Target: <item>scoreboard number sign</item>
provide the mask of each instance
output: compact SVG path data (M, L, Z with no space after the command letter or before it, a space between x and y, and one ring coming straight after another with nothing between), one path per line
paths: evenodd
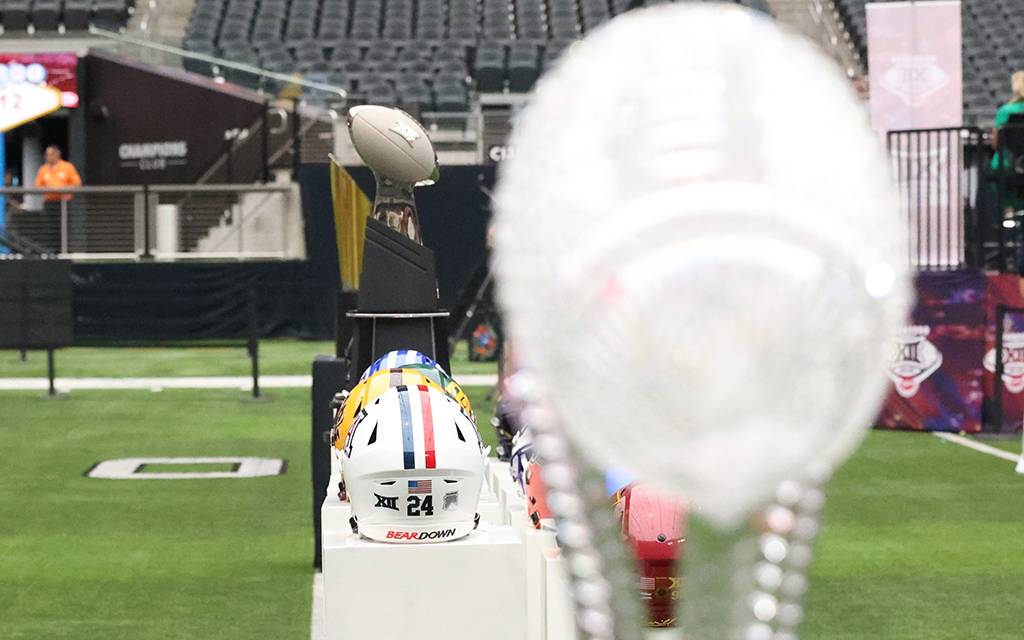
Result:
M9 81L2 84L0 91L0 133L7 131L56 110L61 107L61 92L51 87L24 82L18 83Z

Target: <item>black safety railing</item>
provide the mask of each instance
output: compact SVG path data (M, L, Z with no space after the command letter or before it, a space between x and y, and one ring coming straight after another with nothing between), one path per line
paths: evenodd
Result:
M15 253L27 255L55 255L76 261L218 259L300 259L305 256L298 186L291 182L261 184L85 186L59 189L12 187L0 188L0 196L8 200L6 227L0 227L0 243Z
M917 270L952 270L981 265L983 258L977 205L982 163L990 154L986 154L984 136L981 130L967 127L893 131L887 134L887 148L906 226L908 262Z

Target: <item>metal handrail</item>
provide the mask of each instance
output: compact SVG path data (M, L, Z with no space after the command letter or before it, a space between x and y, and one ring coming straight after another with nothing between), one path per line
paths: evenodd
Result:
M147 186L151 192L173 192L188 191L198 193L211 193L243 191L248 192L279 192L290 191L293 183L254 183L252 184L212 184L200 185L178 184L156 184Z
M85 186L56 188L48 187L0 187L0 196L54 195L61 194L69 197L54 198L50 205L59 205L59 246L39 253L52 253L71 260L111 260L168 259L176 260L213 259L283 259L289 256L291 233L288 228L295 220L294 215L283 210L279 235L281 249L248 248L243 239L244 225L259 216L267 202L262 202L256 210L243 212L236 228L228 229L228 235L213 247L193 251L161 250L157 244L154 248L154 226L157 222L159 196L166 193L213 194L240 194L245 193L264 194L264 198L274 194L281 194L288 198L292 197L297 185L289 183L224 184L206 185L183 184ZM88 196L89 194L106 195L118 194L135 202L127 204L134 212L134 222L126 222L123 231L134 239L134 251L100 249L86 252L69 247L69 220L83 220L75 217L77 199L75 195ZM216 251L229 238L238 238L238 251ZM77 210L80 216L83 206L88 208L90 200L86 197L84 202ZM41 201L38 210L43 210Z
M139 185L111 185L105 186L49 187L0 187L0 195L42 195L55 193L62 194L117 193L142 193L146 187Z
M250 192L287 192L291 190L291 183L255 183L251 184L213 184L209 185L189 184L129 185L109 185L99 186L95 185L71 187L0 187L0 195L14 195L75 194L91 194L142 193L148 189L152 193L189 191L195 193L217 193L245 191Z
M90 25L89 32L94 35L157 51L174 54L184 58L193 59L236 70L337 95L344 103L348 97L346 90L338 86L306 80L296 76L266 70L253 66L186 50L181 48L141 39L130 37L117 32L110 31Z

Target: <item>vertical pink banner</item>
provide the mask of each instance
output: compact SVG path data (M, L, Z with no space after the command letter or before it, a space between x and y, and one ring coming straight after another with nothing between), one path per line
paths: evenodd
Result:
M959 0L936 0L928 2L888 2L867 4L867 35L872 123L883 139L887 131L962 126L961 5Z
M867 24L872 125L885 143L887 132L958 127L962 125L961 8L960 0L937 0L928 2L900 2L868 3ZM911 263L922 268L957 268L962 262L964 250L963 230L961 226L963 201L960 185L966 184L963 174L963 139L955 132L936 132L904 134L890 140L890 154L901 199L901 208L908 223Z

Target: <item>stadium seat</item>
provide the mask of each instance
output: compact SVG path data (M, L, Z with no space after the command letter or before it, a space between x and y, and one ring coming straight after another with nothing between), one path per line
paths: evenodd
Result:
M26 29L28 25L29 11L29 4L28 0L0 0L0 12L2 12L4 29L7 31L22 31Z
M307 0L292 0L289 6L288 14L289 18L302 17L315 18L318 11L318 3ZM235 0L231 3L237 2L239 0Z
M432 68L436 73L447 74L455 76L464 77L468 75L468 66L466 60L455 59L435 62Z
M66 30L71 31L87 30L90 17L92 4L91 0L67 0L65 4L63 16L63 23Z
M32 8L32 23L35 29L41 31L55 31L59 24L61 12L61 0L34 0Z
M362 76L368 67L360 60L351 60L343 63L339 66L334 67L335 71L339 72L350 78L358 78Z
M509 89L513 92L527 92L531 90L539 75L539 51L536 45L526 42L516 41L510 46L508 71Z
M255 27L250 40L257 49L272 48L274 45L282 43L282 28L272 28L267 25L262 25L257 30Z
M420 81L416 83L398 86L396 89L399 105L408 111L414 109L421 112L426 111L431 111L433 108L433 100L428 87Z
M475 77L477 89L482 92L500 92L504 89L505 52L504 43L496 41L484 41L477 50L475 64Z
M398 59L399 62L405 64L421 61L429 59L430 53L430 48L428 44L421 41L411 41L399 52Z
M402 71L399 66L394 60L380 60L375 65L375 71L378 76L383 79L393 79L398 77Z
M379 25L376 19L368 18L359 18L354 20L351 29L350 36L354 39L373 39L377 37L378 33Z
M444 37L444 27L443 22L439 21L423 21L418 24L416 32L416 37L421 38L438 40Z
M321 17L317 34L318 39L324 44L328 44L333 41L341 40L345 37L346 27L345 19Z
M286 25L285 34L285 40L295 42L305 42L313 39L315 28L315 20L310 17L299 16L290 19Z
M467 56L466 47L459 43L446 41L440 43L432 58L437 61L456 60L466 60Z
M412 28L411 21L407 22L393 20L386 23L383 33L383 37L389 40L395 41L407 40L412 38Z
M284 64L293 64L294 60L291 53L279 39L277 42L270 43L261 48L257 48L261 66L269 69L269 65L278 62Z
M204 61L188 58L183 58L183 67L190 72L208 76L212 75L212 65ZM217 53L213 44L211 41L191 41L186 43L185 49L193 52L211 56L215 56Z
M348 2L324 2L321 11L321 20L336 20L345 23L349 16L349 6Z
M351 42L344 40L340 40L334 44L331 60L336 68L340 68L342 63L360 59L361 54L358 46Z
M469 105L467 92L461 84L443 83L435 84L435 104L438 111L445 112L462 112L467 110Z
M367 49L365 59L369 61L395 60L397 55L397 47L392 43L382 40L373 42Z
M368 103L386 106L395 106L397 103L397 98L394 87L387 83L378 81L366 88L366 99Z
M127 10L123 0L96 0L93 23L98 27L110 30L117 30L125 25L127 21Z

